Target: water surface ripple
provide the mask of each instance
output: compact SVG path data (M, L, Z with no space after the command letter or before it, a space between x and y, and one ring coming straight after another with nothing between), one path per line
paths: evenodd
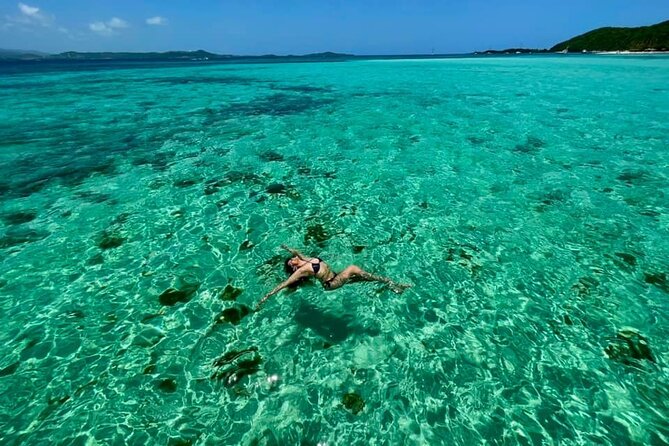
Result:
M17 68L0 77L0 281L0 443L5 444L497 444L669 444L669 161L669 57L600 57L477 58L308 64L173 66L21 73ZM327 294L316 283L279 294L258 314L248 310L282 279L282 242L322 257L338 270L352 263L414 286L400 296L377 284L354 284Z

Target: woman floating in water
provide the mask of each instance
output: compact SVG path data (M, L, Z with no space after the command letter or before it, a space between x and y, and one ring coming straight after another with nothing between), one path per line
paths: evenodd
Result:
M256 311L260 309L265 302L273 295L283 289L299 282L313 276L320 280L325 290L333 290L341 287L350 281L375 281L385 283L396 293L400 293L411 285L396 283L388 278L371 274L354 265L350 265L338 274L331 270L328 264L318 257L310 258L305 256L297 250L289 248L285 245L280 246L290 252L293 256L285 262L284 266L290 277L264 296L258 303L256 307Z

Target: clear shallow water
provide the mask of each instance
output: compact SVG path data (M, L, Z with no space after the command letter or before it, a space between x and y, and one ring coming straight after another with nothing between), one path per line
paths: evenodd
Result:
M416 61L367 61L331 64L229 65L6 74L0 77L0 255L0 437L2 443L201 444L659 444L669 443L669 311L669 57L523 57ZM351 263L414 286L400 296L376 284L353 284L326 294L317 283L275 296L261 312L235 320L235 308L240 315L282 280L282 242L322 257L338 270ZM342 405L345 394L360 395L365 407ZM213 366L227 352L226 364Z

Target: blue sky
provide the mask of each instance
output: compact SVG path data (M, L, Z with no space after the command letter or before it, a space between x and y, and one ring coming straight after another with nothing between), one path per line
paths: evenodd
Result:
M510 0L504 1L400 0L296 0L292 1L134 0L101 1L97 0L0 0L0 48L38 50L48 52L75 51L154 51L203 49L224 54L300 54L327 51L363 54L458 53L494 48L523 47L547 47L573 36L601 26L636 26L652 24L669 19L669 0Z

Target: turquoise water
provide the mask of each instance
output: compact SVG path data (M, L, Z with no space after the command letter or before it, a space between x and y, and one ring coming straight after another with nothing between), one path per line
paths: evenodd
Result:
M0 76L0 314L0 444L389 444L668 444L669 436L669 57L593 57L479 58L303 64L164 66L148 68L12 71ZM317 283L275 295L259 313L246 311L283 279L281 243L321 256L338 271L351 263L414 286L400 295L374 283L356 283L326 294Z

